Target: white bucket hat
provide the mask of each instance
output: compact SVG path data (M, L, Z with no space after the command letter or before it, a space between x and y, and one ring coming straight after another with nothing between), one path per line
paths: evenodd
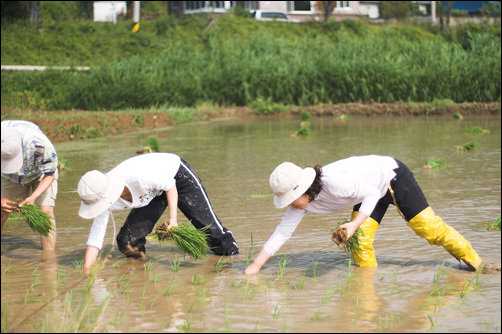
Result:
M80 180L78 186L78 193L82 200L79 211L79 215L83 218L87 219L91 219L106 211L119 197L124 189L125 183L123 176L118 173L110 172L106 174L96 170L94 170L86 173Z
M7 174L14 173L20 170L23 164L22 143L21 136L18 131L13 128L7 127L2 127L1 136L1 172Z
M270 186L275 195L274 198L274 205L278 208L283 208L289 205L306 192L313 182L315 178L316 174L315 170L313 168L309 167L303 169L290 162L284 162L275 169L270 176L269 180Z

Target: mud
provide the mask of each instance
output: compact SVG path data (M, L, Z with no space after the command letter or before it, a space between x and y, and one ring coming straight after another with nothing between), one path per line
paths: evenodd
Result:
M20 119L29 120L40 126L41 130L54 142L75 141L98 137L115 135L134 131L147 130L164 127L174 126L178 123L165 112L152 112L140 110L129 112L93 112L81 110L53 111L26 111L2 107L1 114L1 120ZM465 103L440 107L423 104L411 106L403 103L388 103L369 102L371 103L323 104L312 106L293 107L291 111L265 115L256 115L253 110L247 107L221 107L217 112L197 111L192 121L205 121L216 118L241 117L245 116L254 117L267 117L272 119L296 115L302 112L308 112L313 116L326 116L341 117L342 115L355 116L404 116L408 115L419 116L444 115L454 115L458 112L462 115L485 115L500 114L501 106L500 102L486 103Z

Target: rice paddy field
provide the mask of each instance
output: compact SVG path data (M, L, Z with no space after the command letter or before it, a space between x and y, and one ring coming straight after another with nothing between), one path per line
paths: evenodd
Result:
M501 332L501 271L471 272L440 247L430 245L411 230L392 205L377 231L374 244L378 267L354 267L350 257L331 240L331 230L339 222L350 218L351 208L331 215L307 214L291 238L263 267L258 276L247 276L242 273L273 232L285 211L274 207L268 180L270 174L281 162L290 161L304 167L325 164L354 155L377 154L394 156L410 167L435 212L464 236L488 265L501 268L501 233L483 228L501 216L501 115L479 116L467 115L461 120L446 115L426 117L316 117L309 119L310 136L292 136L300 127L301 117L247 117L197 123L76 142L56 143L56 149L69 167L59 175L59 191L54 212L57 224L58 240L55 252L43 252L37 235L20 219L9 218L1 232L1 332L364 332ZM79 178L91 169L107 171L145 146L148 136L157 136L160 151L176 153L192 165L202 180L215 210L223 225L232 231L240 248L240 255L222 257L210 254L199 261L185 255L172 243L149 240L145 260L126 260L113 243L113 225L109 223L99 263L88 275L83 268L85 246L92 222L78 217L79 199L76 190ZM441 161L446 166L423 168L431 157ZM465 151L454 149L471 141L477 144L474 150ZM127 211L114 214L118 229L124 221ZM480 133L467 132L474 125L489 131ZM187 222L180 211L179 222Z

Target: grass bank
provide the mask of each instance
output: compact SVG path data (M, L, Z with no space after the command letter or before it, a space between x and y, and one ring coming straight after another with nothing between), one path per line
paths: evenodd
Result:
M13 64L91 66L90 71L2 72L1 107L37 110L121 110L129 108L184 108L207 102L222 106L249 106L257 101L302 106L376 101L381 103L412 102L426 103L446 99L459 103L468 102L500 102L501 84L501 58L500 25L472 25L460 27L447 38L431 26L399 25L372 26L361 22L349 21L320 24L313 22L294 24L278 22L259 22L241 17L219 16L212 29L206 30L209 22L208 17L179 20L167 17L142 23L138 33L130 32L130 22L120 22L116 25L95 23L86 21L63 25L55 23L46 27L42 36L33 31L33 27L2 26L2 64ZM37 52L27 50L26 45L34 45Z

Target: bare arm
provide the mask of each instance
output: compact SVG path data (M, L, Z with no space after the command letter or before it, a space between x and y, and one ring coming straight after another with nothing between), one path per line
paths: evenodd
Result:
M96 262L100 249L94 246L87 245L85 253L84 264L84 268L87 270Z
M245 269L244 274L257 274L260 270L261 268L266 262L270 257L270 256L263 248L255 259L254 262Z
M29 197L27 197L24 201L19 204L21 206L28 203L33 204L39 196L43 194L50 186L54 181L55 179L55 174L51 175L45 175L41 181L38 186Z
M169 228L175 227L178 225L177 222L178 199L178 194L177 189L175 184L173 187L166 192L168 206L169 218L168 224Z

